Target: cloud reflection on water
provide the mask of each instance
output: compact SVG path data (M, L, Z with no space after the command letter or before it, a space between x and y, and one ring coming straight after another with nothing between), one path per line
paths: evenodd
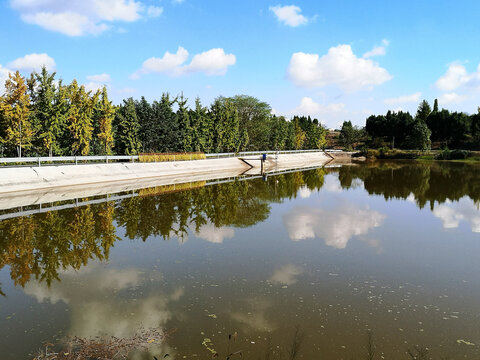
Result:
M345 248L349 240L354 236L363 235L367 234L370 230L381 225L386 217L385 215L365 207L361 207L353 204L343 204L332 208L324 209L304 206L295 208L283 217L284 222L291 240L298 241L317 237L323 239L326 245L341 249Z
M143 295L141 288L146 277L135 268L124 269L104 268L100 266L88 266L77 272L67 270L62 273L62 281L53 283L49 289L46 284L34 281L27 283L25 287L25 293L33 297L40 303L49 301L54 304L61 301L68 305L71 312L71 320L68 335L89 338L105 335L121 338L131 337L142 328L165 328L168 322L174 315L169 308L172 302L178 301L184 293L183 288L177 288L168 293L155 292ZM154 281L161 280L161 276L148 274L148 278ZM131 292L134 288L138 298L131 298Z
M474 201L467 197L463 197L457 202L452 202L448 200L444 203L436 206L433 211L433 214L442 221L444 229L458 228L461 222L464 221L470 225L472 232L479 233L480 231L480 204L475 204Z

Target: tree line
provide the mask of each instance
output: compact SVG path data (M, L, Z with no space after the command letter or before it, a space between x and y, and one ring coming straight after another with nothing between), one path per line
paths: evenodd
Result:
M130 155L142 152L228 152L268 150L306 149L325 148L326 130L316 118L295 115L290 121L282 116L273 116L271 106L251 96L218 97L206 108L197 97L193 108L189 108L183 95L172 97L165 92L160 99L149 103L143 96L139 101L129 97L116 107L109 99L106 86L96 92L88 91L74 79L69 85L55 79L56 73L49 73L44 66L39 73L33 71L27 79L18 72L10 73L5 85L5 92L0 98L0 156L109 155L113 154Z
M437 98L435 99L433 109L425 99L419 105L414 117L409 112L397 111L389 111L384 115L372 115L368 117L364 128L354 127L350 121L345 121L340 132L339 141L345 148L351 148L361 143L370 148L376 148L387 146L394 148L429 150L433 144L437 147L444 147L470 149L480 149L480 107L476 114L469 115L462 112L451 112L445 109L439 110Z

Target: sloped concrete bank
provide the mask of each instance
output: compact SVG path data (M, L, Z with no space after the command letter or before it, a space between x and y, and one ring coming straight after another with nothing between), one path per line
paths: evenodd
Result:
M107 183L131 181L136 181L140 179L194 175L226 171L230 174L240 174L248 170L249 166L237 158L226 158L222 159L214 159L187 161L152 163L120 163L98 164L66 165L35 167L26 167L4 168L0 169L0 193L7 193L45 189L59 187L72 187L81 185L94 184L101 186Z
M243 160L239 158L226 158L188 161L152 163L120 163L69 165L0 168L0 197L9 197L16 196L18 192L28 192L32 195L47 190L60 188L60 192L77 191L82 193L85 188L98 188L115 186L124 189L128 189L155 186L159 184L172 184L197 180L203 178L208 179L235 176L254 170L254 172L260 171L261 165L260 156L252 156ZM333 159L323 152L269 155L263 169L266 172L274 170L318 166L322 166Z

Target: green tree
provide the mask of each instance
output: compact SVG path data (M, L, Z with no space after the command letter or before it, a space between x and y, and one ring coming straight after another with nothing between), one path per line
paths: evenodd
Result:
M438 104L438 100L436 99L435 98L434 103L433 112L438 112L439 110Z
M271 114L271 106L265 102L263 102L254 97L245 95L237 95L227 99L237 108L239 119L239 130L246 129L249 141L248 148L250 150L267 150L269 146L269 134Z
M178 107L177 114L177 118L179 130L180 150L187 152L192 151L193 146L193 130L191 124L190 115L188 110L186 106L188 100L183 98L183 92L177 101Z
M426 122L428 117L429 116L431 112L431 108L429 104L426 100L424 100L419 104L416 115L416 120L419 120L423 122ZM438 108L438 103L437 106Z
M134 155L137 154L141 146L138 135L139 129L139 124L135 109L135 104L133 98L129 98L123 101L123 103L116 112L114 123L115 125L115 146L118 154Z
M44 66L39 74L34 72L36 86L34 91L35 97L34 105L36 121L38 124L40 135L41 145L45 150L49 156L53 156L54 151L57 154L61 152L60 147L60 140L65 128L65 110L57 101L64 102L65 98L56 93L63 91L62 95L65 95L64 89L60 89L62 83L60 82L57 90L55 86L55 72L50 74Z

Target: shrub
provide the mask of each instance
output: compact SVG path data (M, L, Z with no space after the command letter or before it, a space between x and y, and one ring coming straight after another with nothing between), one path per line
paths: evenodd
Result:
M195 152L190 153L143 153L139 154L139 162L158 162L177 161L198 160L202 159L206 159L205 153Z

